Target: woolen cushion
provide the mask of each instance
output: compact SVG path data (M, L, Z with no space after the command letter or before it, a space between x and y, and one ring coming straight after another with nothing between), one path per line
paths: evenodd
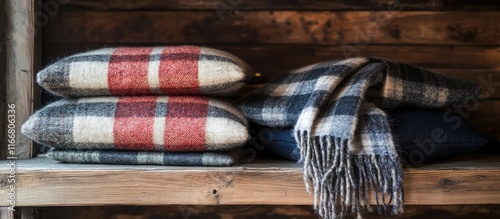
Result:
M392 121L391 127L398 144L398 152L409 164L417 166L426 161L441 160L476 151L487 143L487 138L475 129L465 120L456 113L440 110L405 109L394 112L390 114ZM300 159L300 153L293 135L293 127L284 129L264 127L256 127L254 131L260 142L266 145L265 150L273 154L297 161Z
M50 65L37 74L37 81L40 86L57 95L67 97L76 97L114 95L149 95L153 94L202 95L219 96L232 94L244 85L251 75L250 67L242 60L226 52L210 48L193 46L173 46L169 47L138 47L106 48L69 56Z
M63 162L68 163L95 164L110 164L133 165L155 165L178 166L231 166L237 164L237 153L231 152L194 152L176 153L147 151L129 151L107 150L65 150L51 149L46 154L46 156L52 159Z
M478 131L459 115L455 113L443 110L425 110L409 109L407 110L397 111L391 114L393 120L392 125L392 129L398 141L400 155L412 165L417 166L426 161L441 160L476 151L488 142L488 138Z
M136 96L134 97L102 97L67 99L60 100L46 106L31 116L22 126L22 133L43 145L54 148L63 149L108 149L154 151L228 151L245 144L249 137L246 118L228 102L218 99L199 96Z

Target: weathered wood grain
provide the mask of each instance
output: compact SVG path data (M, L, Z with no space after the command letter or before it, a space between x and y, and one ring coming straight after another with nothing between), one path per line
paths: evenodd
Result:
M0 219L38 219L39 213L37 209L29 207L15 208L15 212L6 207L0 207Z
M347 12L315 11L246 11L231 13L227 13L222 21L214 11L167 11L85 12L61 12L51 19L44 32L45 42L54 43L148 43L156 44L169 43L191 44L195 43L204 44L210 43L229 44L265 43L276 44L314 44L337 45L349 44L358 47L379 44L414 44L463 45L499 45L500 22L497 22L500 12L495 11L479 12L364 12L357 11Z
M17 176L18 180L17 193L17 206L85 206L108 205L158 205L177 204L200 205L275 204L298 205L312 205L312 199L305 190L300 165L287 161L256 161L240 166L225 168L140 166L60 164L45 158L36 158L17 162ZM496 156L472 157L465 160L446 161L447 168L436 164L432 164L419 168L405 168L405 197L407 205L500 204L500 159ZM5 195L7 189L0 189L0 196ZM1 173L2 178L6 177L6 173L3 169ZM5 161L0 161L0 165L5 165ZM0 206L6 205L0 201Z
M416 1L402 0L399 4L394 0L363 0L359 1L341 0L334 1L328 0L302 1L304 0L254 0L250 1L204 0L106 0L71 0L68 4L63 6L65 10L69 9L76 10L152 10L215 10L216 4L224 3L238 10L288 10L292 9L297 10L386 10L391 7L401 5L404 10L494 10L500 7L495 0L479 0L475 1L459 0L428 0ZM230 3L235 1L235 5Z
M6 133L5 129L7 125L6 120L6 116L5 112L6 106L6 92L5 88L6 84L6 79L5 66L6 62L5 43L6 35L5 37L6 30L5 26L7 23L7 18L4 13L0 13L0 143L4 144L4 141ZM7 151L5 147L1 147L0 150L0 160L6 158ZM0 1L0 11L5 9L4 5L4 1Z
M34 14L34 1L26 0L4 0L7 21L6 44L5 43L6 53L6 104L15 104L16 147L15 154L8 154L19 159L30 158L33 154L32 145L32 141L20 133L20 128L23 123L31 114L33 110L33 90L35 85L34 80L35 63L34 52L35 35ZM2 139L4 145L6 145L6 139Z
M469 70L500 70L500 47L490 46L491 47L467 46L392 46L367 46L358 50L353 53L344 53L342 46L335 45L237 45L203 44L202 45L230 52L239 57L250 64L254 71L261 73L265 77L268 75L272 76L295 68L323 61L348 58L357 56L374 57L379 57L433 69L454 69L466 71ZM155 44L131 44L111 43L107 44L103 43L97 44L76 44L46 43L46 38L43 53L43 65L47 65L61 58L77 53L104 47L121 46L152 46ZM165 41L161 45L177 45ZM269 78L264 78L260 83L265 81Z
M6 207L0 207L0 219L15 219L15 217L14 212L9 209Z
M43 46L42 36L43 24L38 24L35 20L35 31L33 48L34 48L32 52L33 56L33 69L31 73L33 82L31 90L32 100L32 106L33 112L39 109L41 105L42 95L42 89L36 82L36 73L41 69L42 65L42 44ZM39 146L37 142L32 141L32 156L36 156L39 152ZM35 17L37 13L45 13L42 10L41 5L35 1L34 5ZM33 19L37 19L36 17Z
M39 213L37 208L27 207L24 207L20 208L16 211L19 211L20 215L20 219L39 219Z
M69 218L76 219L107 219L111 218L122 219L132 218L137 219L167 218L172 219L199 219L203 218L220 219L231 219L254 218L265 219L286 218L317 219L318 217L311 206L267 206L263 205L255 206L194 206L173 205L169 206L127 206L93 207L53 207L41 208L41 219L65 219ZM397 216L400 219L431 218L443 218L466 219L476 218L489 219L497 219L500 215L500 205L454 205L452 206L406 206L404 214ZM366 214L366 218L374 219L379 218L386 218L375 213Z
M500 101L489 100L491 101L472 102L455 110L455 111L463 117L467 119L473 126L493 139L500 141ZM500 90L500 87L495 88Z

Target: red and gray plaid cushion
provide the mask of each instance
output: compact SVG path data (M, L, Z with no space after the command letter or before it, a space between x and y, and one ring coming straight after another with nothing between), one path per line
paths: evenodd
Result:
M240 59L226 52L210 48L193 46L174 46L170 47L138 47L106 48L70 56L50 65L38 73L37 82L45 89L57 95L65 97L71 97L133 95L173 94L180 95L199 95L222 96L232 94L242 87L251 75L250 67Z
M237 153L231 152L199 152L175 153L148 151L129 151L107 150L63 150L51 149L46 154L46 156L55 160L68 163L99 164L111 164L134 165L156 165L179 166L231 166L237 164Z
M249 138L246 119L240 112L229 103L218 99L199 96L140 96L130 97L101 97L70 99L62 99L43 108L30 117L22 127L22 133L45 146L60 149L106 149L153 151L228 151L244 145Z

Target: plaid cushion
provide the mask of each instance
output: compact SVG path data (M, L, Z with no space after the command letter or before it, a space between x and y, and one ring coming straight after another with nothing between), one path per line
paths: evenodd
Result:
M251 74L251 70L247 64L238 58L228 53L210 48L191 46L177 46L173 47L142 47L106 48L70 56L50 65L38 73L37 82L44 88L57 95L68 97L101 96L105 95L172 94L207 95L227 95L233 93L243 86Z
M244 144L249 137L246 118L229 103L218 99L198 96L137 96L135 97L102 97L71 99L63 99L48 105L31 116L22 127L22 133L39 143L46 146L61 149L108 149L154 151L225 151L234 149Z
M179 166L231 166L237 164L237 154L229 152L224 153L220 152L200 152L178 153L159 152L149 151L128 151L106 150L63 150L51 149L46 154L47 157L63 162L71 163L104 164L140 165L156 165Z

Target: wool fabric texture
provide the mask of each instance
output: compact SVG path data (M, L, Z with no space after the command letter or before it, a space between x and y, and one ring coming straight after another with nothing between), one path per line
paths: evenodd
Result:
M68 150L50 149L46 154L47 157L59 161L69 163L94 164L109 164L132 165L155 165L178 166L231 166L237 164L237 155L232 152L198 152L176 153L149 151L129 151L107 150Z
M82 149L108 150L113 149L118 150L187 152L218 151L229 151L245 144L249 137L246 118L233 106L228 102L214 98L198 96L140 96L130 97L103 97L63 99L46 106L31 116L23 125L21 129L22 133L43 145L54 148L71 150Z
M251 75L250 67L242 60L226 52L210 48L193 46L172 46L170 47L138 47L106 48L69 56L48 66L37 74L37 81L40 86L57 95L67 97L141 95L200 95L223 96L232 94L244 85Z
M470 81L456 80L416 67L374 58L352 58L344 60L320 63L295 70L276 79L257 92L240 100L238 106L249 120L263 126L278 127L294 126L294 135L300 149L301 159L304 163L303 174L307 189L314 193L314 205L319 215L325 218L344 218L349 211L361 217L363 211L370 210L369 201L370 191L376 201L379 214L396 214L403 211L403 202L402 171L387 114L381 109L392 109L402 107L441 108L463 103L478 96L481 87Z
M389 113L389 117L391 121L391 128L394 138L397 143L397 151L403 164L407 164L413 166L419 166L428 161L439 161L476 151L487 144L488 140L486 136L481 133L472 126L458 114L441 109L402 109ZM259 136L262 141L258 142L266 146L264 150L272 154L287 158L296 161L300 161L300 149L295 141L293 127L285 128L255 127L250 126L252 135Z
M394 134L397 140L398 154L410 165L415 166L419 166L427 161L435 161L442 160L477 151L488 143L488 138L477 130L458 114L453 112L438 109L434 110L406 109L402 109L390 113L391 125Z

